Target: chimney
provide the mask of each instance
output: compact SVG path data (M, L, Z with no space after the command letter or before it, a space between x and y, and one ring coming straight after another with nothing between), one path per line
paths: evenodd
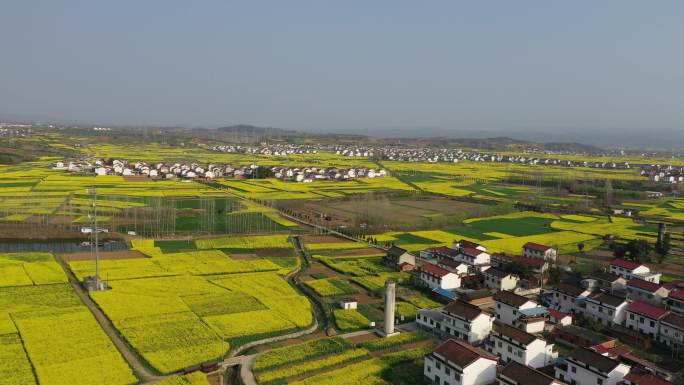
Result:
M394 328L395 308L395 302L396 282L392 280L388 280L385 285L385 307L384 312L385 316L384 329L384 335L387 336L393 335L395 332Z

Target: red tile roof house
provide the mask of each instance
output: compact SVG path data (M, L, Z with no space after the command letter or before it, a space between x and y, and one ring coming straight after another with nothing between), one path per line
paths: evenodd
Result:
M631 300L639 300L650 303L654 305L660 305L664 303L669 294L670 290L665 286L655 283L633 278L628 281L626 286L627 294L627 298Z
M609 273L615 274L627 279L636 278L655 283L659 283L661 275L660 273L654 273L646 266L640 263L620 258L616 258L609 263Z
M549 308L548 310L549 316L549 323L555 325L568 325L572 324L572 315L568 313L561 312L557 310Z
M453 260L457 260L458 254L459 256L459 252L458 250L446 247L438 247L432 249L433 255L438 258L447 258Z
M654 340L658 337L659 324L660 320L670 312L664 308L640 301L637 300L629 304L626 310L626 326L627 328L649 336Z
M677 314L671 312L660 319L660 326L659 330L658 341L673 349L675 346L680 352L684 346L684 315Z
M529 258L522 256L512 256L500 254L492 254L490 259L492 266L502 268L510 263L517 263L521 265L529 267L533 272L538 273L542 272L547 270L549 265L548 262L542 259L533 258Z
M670 382L655 376L652 374L633 370L624 377L623 381L618 383L618 385L674 385Z
M476 248L467 247L461 249L459 254L457 258L461 261L474 267L477 271L483 266L488 266L490 263L490 254Z
M602 355L592 350L584 348L576 348L568 354L564 363L555 365L555 377L572 384L591 385L597 384L604 385L615 385L625 377L630 371L630 366L624 364L618 361Z
M472 384L490 384L495 382L497 373L497 358L483 350L472 346L464 342L453 340L448 340L436 348L435 351L425 356L424 367L424 374L426 383L431 384L449 385Z
M555 261L556 259L557 251L553 247L532 242L529 242L523 245L523 256L527 258L535 258L550 261Z
M459 275L440 267L430 263L424 263L420 269L420 276L421 284L431 289L439 288L448 290L458 288L461 286L461 279Z

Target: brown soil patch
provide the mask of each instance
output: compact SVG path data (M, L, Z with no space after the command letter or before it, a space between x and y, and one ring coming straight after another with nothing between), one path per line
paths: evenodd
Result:
M303 237L306 243L351 243L352 241L343 238L339 238L335 236L329 235L308 235Z
M219 372L215 372L207 375L207 379L210 385L222 385L221 383L221 379L218 373Z
M310 275L317 274L323 274L329 277L337 277L341 276L341 274L318 262L313 262L310 266L306 271L306 273Z
M229 255L231 259L242 260L250 260L259 259L259 257L257 254L249 253L245 253L241 254L231 254Z
M361 249L340 250L333 253L331 256L337 257L344 256L356 256L375 255L384 254L385 252L384 250L373 248L365 248Z
M380 298L373 297L367 293L366 289L363 288L355 283L350 281L351 285L360 290L360 292L352 296L354 298L357 300L358 304L362 305L366 305L378 303L382 302L382 299Z
M364 334L346 338L349 341L356 344L360 343L365 342L376 340L380 338L377 334L373 332L369 332L368 334Z
M105 252L101 251L99 254L101 260L115 260L132 259L147 258L146 256L138 251L134 250L122 250L118 251L113 251ZM67 262L73 261L92 260L92 255L88 252L78 252L74 253L63 253L59 255Z
M72 222L76 217L70 216L55 216L50 218L49 223L49 224L54 225L56 225L71 224Z
M276 257L294 257L296 256L295 252L293 248L286 248L288 249L281 248L275 249L269 248L264 249L257 249L253 251L259 258Z

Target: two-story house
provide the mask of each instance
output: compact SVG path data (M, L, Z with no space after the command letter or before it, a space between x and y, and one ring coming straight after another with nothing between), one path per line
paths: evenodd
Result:
M488 385L493 383L496 378L496 374L497 358L481 349L472 346L461 341L449 340L440 345L431 353L425 356L424 365L424 375L426 384L437 385Z
M514 290L517 286L519 279L520 278L516 275L495 267L490 267L482 273L484 279L484 283L487 288L495 290Z
M520 316L520 311L524 309L529 309L537 307L537 303L523 296L514 293L510 291L498 291L494 296L494 314L497 321L508 325L515 326L515 322Z
M654 273L650 271L650 268L640 263L620 258L616 258L610 262L608 271L613 274L618 275L628 280L633 278L640 279L650 282L659 283L661 275L660 273Z
M684 289L678 287L670 291L669 295L665 302L668 309L673 312L680 314L684 314Z
M614 324L624 325L626 312L625 311L629 303L623 298L602 292L598 292L590 295L585 298L582 314L586 317L592 318L600 322L605 326L608 327Z
M490 263L490 255L486 252L476 248L468 247L459 249L459 253L458 260L467 264L473 267L476 271L480 271L483 266L488 266Z
M547 261L555 261L556 259L557 251L553 247L532 242L528 242L523 245L523 256L527 258L532 258L541 259Z
M421 284L431 289L439 288L447 290L458 288L461 286L461 279L459 275L431 263L424 263L420 269L420 276Z
M684 347L684 315L673 313L668 313L660 319L660 324L658 337L658 341L664 344L674 350L681 351L682 347Z
M569 353L564 362L556 365L555 370L555 377L569 384L586 385L615 385L625 377L630 372L630 366L602 355L592 350L580 347L575 349Z
M491 330L494 318L489 314L485 312L478 307L461 301L454 301L445 306L442 311L444 317L440 325L442 335L451 338L462 340L474 345L479 345L486 339Z
M497 376L498 385L566 385L566 384L537 370L514 361L510 361Z
M591 294L592 292L578 285L573 285L565 283L559 283L549 291L553 294L550 298L550 307L559 311L569 313L579 313L579 307L578 309L579 302Z
M664 308L640 301L634 301L627 306L626 313L626 319L625 326L630 329L637 331L642 334L649 336L655 340L657 338L659 329L659 323L662 318L669 313L665 308Z
M486 350L500 358L499 360L506 363L513 361L535 368L543 367L548 365L555 359L555 355L553 351L553 344L549 344L543 338L508 325L496 322L493 330L488 341L485 345Z
M594 279L599 284L598 288L609 293L623 292L626 288L627 279L618 275L612 273L606 272L596 272L590 275L590 279Z
M638 300L650 303L654 305L660 305L664 303L669 294L670 290L666 287L657 283L655 283L635 278L628 280L626 287L627 298L631 300Z
M402 248L395 246L391 246L387 252L384 258L384 263L396 270L402 270L402 265L407 266L405 265L415 266L415 256L410 253L406 250Z

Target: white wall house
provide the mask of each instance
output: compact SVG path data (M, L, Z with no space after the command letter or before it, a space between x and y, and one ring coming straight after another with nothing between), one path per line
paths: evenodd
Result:
M660 323L658 341L673 349L676 348L679 352L684 346L684 316L679 314L669 313L660 319Z
M572 324L572 315L553 309L548 309L549 317L549 324L555 325L564 326Z
M496 369L497 361L495 357L479 348L474 347L460 341L448 340L436 348L435 351L427 355L424 362L424 374L427 384L452 385L485 385L492 384L496 378Z
M529 242L523 245L523 256L527 258L535 258L544 260L549 261L555 261L556 259L557 251L553 247L531 242Z
M592 293L588 290L580 286L577 286L564 283L559 283L549 292L553 293L550 300L550 307L565 313L576 313L579 309L579 302L582 301Z
M559 365L555 367L555 377L569 384L586 385L615 385L625 377L630 372L630 366L624 364L618 361L602 355L592 350L580 347L575 349L566 357L566 361L564 365Z
M666 309L641 301L634 301L627 306L626 313L626 319L625 326L630 329L640 332L642 334L649 336L655 340L658 335L660 318L661 319L669 313Z
M611 261L609 267L609 273L618 275L628 280L634 278L641 279L649 282L658 283L660 282L661 273L652 273L648 267L640 263L620 258L618 258Z
M512 361L506 365L502 371L497 375L497 385L528 385L532 384L537 385L565 385L565 384L541 372L524 365L517 363L519 362Z
M490 255L486 252L476 248L467 247L461 249L457 258L458 261L463 262L474 267L479 270L483 266L490 264Z
M473 248L486 252L487 248L486 247L476 243L461 239L463 240L457 240L452 243L452 248L458 250L464 248Z
M671 290L665 302L667 308L673 312L680 314L684 314L684 289L680 288L676 288L676 289Z
M631 300L638 300L650 303L658 306L665 303L665 299L669 296L669 289L659 284L636 278L633 278L628 281L626 286L627 298Z
M448 290L458 288L461 286L461 280L460 276L436 265L429 263L422 264L420 271L420 278L423 285L431 289L439 288Z
M625 321L626 310L628 303L624 298L617 297L607 293L599 292L586 297L582 313L586 317L595 319L605 326L608 327L615 324L623 325Z
M497 321L509 325L514 326L515 322L520 316L520 310L534 308L538 306L537 303L527 298L509 291L499 291L494 296L494 313Z
M474 345L479 345L486 339L491 331L494 318L489 314L483 311L479 307L460 301L454 301L445 306L442 311L444 317L440 325L442 335L451 338L462 340Z
M491 334L489 341L485 344L486 350L497 356L502 362L507 363L513 361L535 368L539 368L551 364L556 357L553 351L553 344L549 344L542 338L505 324L499 323L495 323L494 329Z
M519 277L517 275L509 273L503 270L494 267L490 267L483 272L484 283L487 288L495 290L513 290L516 288L519 281Z

